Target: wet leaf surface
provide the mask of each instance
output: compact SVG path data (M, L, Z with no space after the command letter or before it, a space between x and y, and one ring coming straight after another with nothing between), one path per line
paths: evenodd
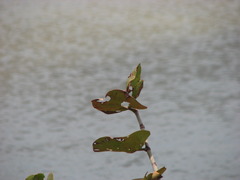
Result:
M110 151L119 152L134 153L134 152L142 150L143 145L144 145L146 140L150 135L150 131L144 130L140 130L133 133L128 136L122 137L115 137L113 138L108 136L102 137L93 142L93 151L96 152Z

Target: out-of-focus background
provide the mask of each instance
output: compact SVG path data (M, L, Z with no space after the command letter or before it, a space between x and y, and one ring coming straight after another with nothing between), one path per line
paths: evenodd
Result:
M149 108L140 112L147 129L151 131L149 141L159 167L166 166L167 170L164 175L164 180L179 180L208 179L215 180L240 180L240 13L240 0L232 0L205 1L199 0L141 0L137 1L123 0L83 0L42 0L0 0L0 179L9 180L24 180L28 175L40 172L47 174L53 172L56 180L77 180L81 179L104 180L126 180L141 177L152 170L147 156L143 151L132 154L107 152L95 154L92 150L92 142L102 136L125 136L139 129L134 115L128 112L112 115L106 115L92 108L90 100L105 96L107 91L117 88L124 89L126 80L130 72L141 62L142 68L142 77L145 81L145 86L138 100Z

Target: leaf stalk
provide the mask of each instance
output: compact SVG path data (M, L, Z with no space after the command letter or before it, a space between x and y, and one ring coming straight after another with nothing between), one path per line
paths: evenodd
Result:
M152 153L150 146L148 142L148 140L146 140L145 145L146 151L148 155L150 162L154 171L157 171L158 169L157 164ZM145 130L145 127L143 123L139 114L138 110L130 108L128 109L131 110L135 115L137 119L139 126L141 130Z

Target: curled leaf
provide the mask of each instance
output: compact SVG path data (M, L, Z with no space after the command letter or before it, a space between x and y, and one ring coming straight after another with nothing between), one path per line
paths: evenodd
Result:
M163 167L162 168L156 171L154 171L154 172L147 175L146 176L147 172L144 177L145 178L141 178L133 179L134 180L160 180L162 178L162 174L167 170L165 169L167 168Z
M137 151L143 150L142 148L145 143L146 139L150 136L150 131L144 130L140 130L133 133L128 136L122 137L115 137L113 138L108 136L102 137L93 142L93 151L96 152L110 151L119 152L133 153Z
M145 174L144 180L160 180L162 178L162 174L167 170L165 169L167 168L163 167L162 168L158 170L153 172L154 173L150 173L149 175L146 176Z
M28 176L25 180L44 180L44 176L45 178L44 174L40 173L37 174Z
M105 97L105 98L109 96L110 100L105 100L101 98L92 100L92 103L93 107L107 114L109 114L118 113L123 111L128 110L128 107L123 105L124 102L129 103L129 107L133 108L134 109L146 109L147 107L141 104L133 97L129 95L126 91L120 90L116 89L118 90L112 90L107 93Z
M48 180L54 180L54 178L53 173L49 173L47 179Z
M141 64L139 64L135 69L129 76L127 81L127 85L126 90L128 93L132 92L132 96L135 98L137 98L139 95L143 87L143 80L141 80Z
M39 173L37 174L28 176L25 180L44 180L45 175L41 173ZM53 180L53 173L49 173L47 179L48 180Z

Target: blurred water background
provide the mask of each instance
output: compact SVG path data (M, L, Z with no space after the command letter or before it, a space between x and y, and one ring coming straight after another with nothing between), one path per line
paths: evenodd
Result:
M145 86L138 100L149 108L140 112L147 129L151 130L150 143L159 167L166 166L167 170L164 175L164 180L196 180L200 179L219 180L240 180L240 32L240 0L232 0L205 1L199 0L141 0L137 1L123 0L91 0L87 1L73 0L42 0L0 0L0 179L9 180L24 180L28 175L40 172L47 174L53 172L56 180L77 180L82 179L105 180L126 180L144 176L146 172L152 172L147 156L143 151L132 154L120 153L93 153L92 142L102 136L125 136L139 129L134 115L128 112L112 115L106 115L92 108L90 100L104 96L111 89L124 89L126 80L130 72L141 62L142 68L142 77L145 81Z

